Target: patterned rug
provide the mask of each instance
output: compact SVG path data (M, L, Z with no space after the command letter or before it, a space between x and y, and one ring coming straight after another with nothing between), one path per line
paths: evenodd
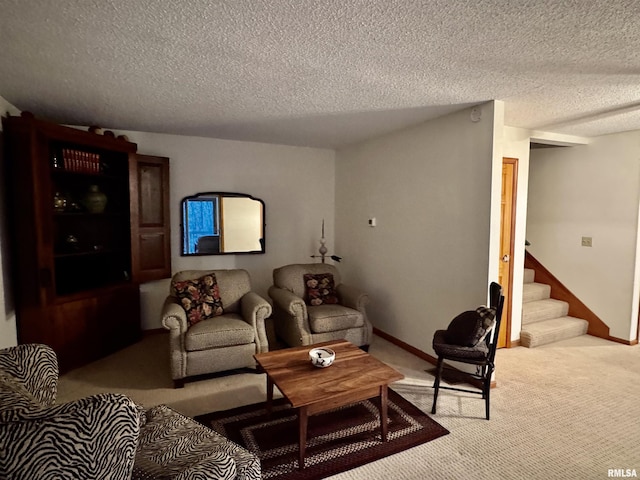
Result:
M376 398L309 417L305 469L298 471L298 423L295 411L282 399L275 400L271 416L267 418L263 403L197 416L196 420L218 432L257 455L261 461L263 479L278 480L306 480L319 479L348 470L432 440L450 432L389 388L388 405L389 426L387 442L381 442L378 403Z

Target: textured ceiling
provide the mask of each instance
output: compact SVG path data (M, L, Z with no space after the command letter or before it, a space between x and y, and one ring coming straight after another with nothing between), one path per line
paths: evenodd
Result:
M216 1L106 0L0 0L0 95L18 108L61 123L286 144L323 147L339 147L493 99L504 100L507 125L585 136L640 129L640 2L636 0L430 0L222 0Z

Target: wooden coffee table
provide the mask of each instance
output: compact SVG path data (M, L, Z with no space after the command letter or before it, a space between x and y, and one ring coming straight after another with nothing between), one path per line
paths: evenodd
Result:
M271 412L275 384L289 403L298 411L299 429L299 468L303 470L307 436L308 416L375 397L380 397L381 441L387 441L388 418L387 411L388 384L403 379L404 375L373 357L348 341L339 340L257 354L253 356L267 376L267 412ZM308 352L312 348L321 346L328 347L336 351L336 359L330 367L324 368L315 367L311 364Z

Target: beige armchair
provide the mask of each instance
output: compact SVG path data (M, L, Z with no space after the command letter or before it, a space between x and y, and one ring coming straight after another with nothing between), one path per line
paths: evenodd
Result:
M327 264L294 264L275 269L273 273L274 285L269 288L269 295L273 301L273 317L276 334L290 346L298 346L339 339L345 339L366 349L370 343L372 335L372 326L366 315L365 306L368 301L368 296L355 288L341 283L340 273L335 266ZM327 285L322 285L323 273L332 275L335 296ZM318 291L308 290L315 287L324 289L326 303L316 295ZM309 277L305 278L306 273L317 278Z
M265 327L265 319L271 315L272 307L267 301L251 290L250 276L246 270L190 270L178 272L173 276L169 295L165 301L162 313L162 325L170 331L170 353L171 373L176 388L184 386L185 379L199 375L255 366L254 354L268 351L268 342ZM179 282L200 279L212 273L215 274L220 299L222 304L221 315L199 321L190 326L187 313L177 294L175 286Z

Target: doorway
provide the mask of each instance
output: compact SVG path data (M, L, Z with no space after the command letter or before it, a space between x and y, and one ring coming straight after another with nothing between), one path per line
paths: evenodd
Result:
M514 253L515 222L517 190L517 175L518 159L504 157L502 163L501 211L500 246L498 281L503 288L503 293L505 297L501 327L498 337L498 348L511 347L511 328L513 277L513 261Z

